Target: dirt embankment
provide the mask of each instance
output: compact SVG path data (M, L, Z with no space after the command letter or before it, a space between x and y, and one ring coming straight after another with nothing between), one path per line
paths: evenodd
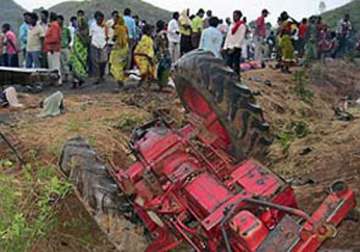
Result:
M304 74L301 69L294 69L293 72L300 71L299 75L283 75L273 71L266 70L250 73L246 77L256 77L262 80L272 80L272 86L270 87L259 81L248 81L249 85L260 92L258 99L263 108L276 137L268 155L268 165L273 169L286 178L301 178L305 181L313 180L314 184L295 188L302 207L308 211L313 211L325 197L328 186L335 181L343 179L357 194L357 199L360 203L360 139L359 135L360 129L360 106L350 106L349 110L355 117L352 122L340 121L336 119L334 109L339 103L343 97L348 96L353 102L360 97L360 69L358 65L341 61L327 61L325 65L316 64ZM325 247L340 249L353 249L360 252L360 230L357 223L346 221L341 226L337 238L326 243Z
M267 69L245 73L243 79L249 87L258 93L257 97L276 137L267 157L267 165L286 178L301 177L314 180L315 184L298 187L297 191L302 207L312 212L325 196L326 187L335 180L344 180L360 195L359 179L360 165L360 111L353 107L354 121L344 122L336 120L333 109L342 97L347 96L357 99L360 95L360 68L355 65L342 62L327 62L326 66L315 65L309 72L303 72L299 69L293 69L297 74L285 75L271 69ZM134 90L124 93L114 93L111 84L107 84L95 90L91 86L77 91L64 90L66 113L56 118L40 119L35 116L39 113L37 105L46 94L36 95L21 95L20 100L28 106L24 111L0 111L0 120L5 120L9 125L0 125L0 129L16 137L25 158L34 158L45 164L57 165L61 147L66 140L77 135L81 135L87 138L105 160L125 168L129 161L127 145L128 136L133 128L152 118L157 113L175 119L175 124L180 125L183 119L182 108L173 90L163 93ZM33 251L112 251L113 247L109 244L77 200L72 196L60 202L57 209L59 223L56 228L34 246ZM325 245L329 248L344 249L352 248L360 250L360 230L357 225L346 220L341 226L337 237ZM1 147L0 157L14 159L13 155Z

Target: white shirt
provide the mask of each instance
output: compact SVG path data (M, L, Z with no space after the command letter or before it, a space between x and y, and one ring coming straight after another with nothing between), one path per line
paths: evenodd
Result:
M68 28L69 28L71 36L71 42L69 46L72 48L74 44L76 30L75 27L74 28L71 24Z
M242 48L245 40L246 30L246 26L243 24L240 26L235 34L232 34L232 31L233 27L237 24L233 23L235 24L232 24L229 30L225 41L224 47L225 51L227 49Z
M108 27L108 35L109 39L108 44L109 44L113 45L114 43L113 39L114 37L114 31L113 27L114 25L114 21L115 20L111 19L106 22L106 26Z
M105 27L100 27L102 26L97 25L97 23L93 23L90 28L90 30L91 44L97 48L102 49L106 46L107 42L106 40L106 36Z
M170 43L180 43L180 30L178 21L175 19L173 19L169 22L168 27L168 31L167 36Z

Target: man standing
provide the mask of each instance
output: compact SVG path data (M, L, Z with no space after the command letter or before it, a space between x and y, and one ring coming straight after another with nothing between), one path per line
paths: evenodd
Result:
M201 36L201 35L204 25L204 21L203 19L205 12L203 9L200 9L197 14L195 18L192 21L192 45L194 49L198 49Z
M308 31L308 20L305 18L304 18L299 26L299 38L297 46L298 54L299 58L301 58L304 56L306 40L307 35Z
M203 28L205 29L209 27L210 27L210 22L209 24L210 19L212 16L212 11L210 10L209 9L206 13L206 17L204 21L204 25Z
M343 19L341 19L338 25L339 43L339 45L336 54L340 54L340 56L344 56L348 51L348 46L349 48L348 41L349 41L352 29L352 25L350 19L350 15L348 14L346 14Z
M44 51L47 55L47 58L48 68L52 70L58 70L60 76L58 84L62 85L61 62L61 28L58 22L58 18L56 13L51 13L50 16L50 22L49 26L45 35L44 46Z
M61 37L61 72L63 76L63 81L66 82L68 81L68 78L70 74L70 62L69 64L70 56L70 46L72 38L71 37L71 32L69 28L64 25L64 17L61 15L58 16L58 21L62 30Z
M241 53L241 49L243 45L246 33L246 27L244 23L241 19L242 17L242 13L240 10L236 10L233 14L233 18L234 22L231 26L226 38L224 46L225 54L226 52L226 57L227 65L233 69L239 76L240 78L240 65Z
M180 28L180 37L181 35L180 47L181 55L182 55L192 50L191 33L192 32L191 27L191 19L189 18L190 10L188 9L184 10L183 10L180 16L178 21Z
M167 34L169 42L169 49L172 62L173 63L177 61L179 59L180 55L180 40L181 40L179 24L178 20L179 18L179 14L180 13L176 12L174 13L173 14L173 19L169 22L168 27L168 32Z
M116 11L113 11L111 15L111 19L109 19L106 23L106 24L108 31L108 35L109 39L108 43L109 47L112 47L114 44L114 25L117 24L119 17L119 12L115 10ZM109 54L110 54L111 50L109 50Z
M265 19L268 15L269 13L267 9L264 9L262 12L261 16L256 20L256 24L254 37L255 45L255 60L258 61L263 62L264 52L264 47L267 34L266 33L266 24Z
M26 53L27 39L29 27L31 19L31 13L27 12L23 14L24 20L24 21L20 27L19 30L19 35L20 45L22 56L20 61L22 65L26 59Z
M31 18L30 25L27 37L26 56L26 68L40 68L41 66L40 58L43 47L43 45L45 34L43 29L38 23L38 16L36 13L32 13Z
M90 28L91 46L90 52L91 56L90 56L93 68L93 75L96 79L95 84L100 84L104 80L105 70L107 62L108 56L106 49L108 40L107 28L104 22L104 15L101 11L96 11L94 17L96 22L92 24Z
M5 66L12 67L19 67L18 60L17 48L16 43L17 45L17 39L15 34L12 30L11 32L11 27L9 24L5 23L2 27L2 31L5 37L5 43L6 47L4 56Z
M221 49L223 41L223 36L222 34L217 28L219 21L217 17L211 17L209 20L209 27L204 30L201 37L199 49L212 52L216 57L221 58Z
M77 31L78 27L77 18L76 16L72 16L70 19L70 23L69 28L71 36L71 39L70 48L73 48L74 43L75 39L75 35Z
M133 64L133 51L135 47L136 43L136 35L137 31L136 27L136 23L132 16L131 15L131 9L127 8L124 11L124 20L126 25L128 29L129 43L129 54L128 69L132 69L131 68Z
M108 53L108 58L110 58L112 47L114 46L115 42L114 36L115 30L114 32L115 24L119 23L118 22L119 18L119 12L115 10L114 10L111 15L111 19L109 19L106 23L106 25L108 33L108 45L107 49ZM109 61L108 65L109 73L111 68L111 64Z
M46 10L42 10L40 13L40 19L39 24L43 29L45 34L46 34L49 27L49 12ZM41 67L44 68L48 68L49 66L48 67L47 57L47 53L43 52L41 55Z

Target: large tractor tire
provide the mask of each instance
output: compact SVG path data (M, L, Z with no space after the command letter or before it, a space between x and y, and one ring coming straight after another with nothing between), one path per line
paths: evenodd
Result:
M189 53L184 56L175 64L172 74L178 95L187 111L192 112L206 121L211 118L212 123L208 127L209 131L222 136L223 140L228 143L228 151L239 161L253 157L260 159L266 155L267 147L271 144L272 140L269 127L264 118L262 109L257 103L250 89L239 81L239 76L224 64L223 60L217 58L211 53L198 50Z
M77 196L90 214L118 251L144 251L148 245L144 233L144 227L141 223L137 223L133 219L134 217L131 204L125 197L112 177L110 176L107 168L96 154L96 152L81 138L76 138L69 140L65 145L60 160L60 170L72 181Z

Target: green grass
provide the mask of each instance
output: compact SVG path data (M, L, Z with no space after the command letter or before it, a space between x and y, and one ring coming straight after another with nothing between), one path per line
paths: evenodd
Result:
M311 133L311 132L307 123L303 121L297 121L289 124L285 127L285 129L277 134L277 140L278 142L281 146L284 153L288 152L291 145L296 139L301 139L305 137Z
M57 177L54 166L41 166L37 164L35 166L28 164L23 167L22 173L15 176L0 174L0 246L2 252L21 252L30 250L33 243L37 240L46 237L47 233L57 225L56 212L56 204L67 196L71 192L72 188L70 183ZM4 164L11 165L7 161L1 160L0 164Z

